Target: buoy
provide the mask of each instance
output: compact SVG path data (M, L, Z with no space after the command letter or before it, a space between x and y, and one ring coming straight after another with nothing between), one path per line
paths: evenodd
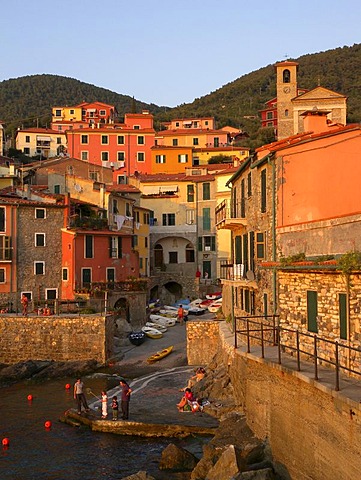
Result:
M9 438L6 438L6 437L2 439L2 445L5 446L9 446Z
M33 399L33 397L30 393L27 397L28 401L32 401Z
M65 386L65 389L69 390L71 387L71 386L68 382Z
M50 429L52 425L51 420L50 422L49 420L45 422L44 425L46 429Z

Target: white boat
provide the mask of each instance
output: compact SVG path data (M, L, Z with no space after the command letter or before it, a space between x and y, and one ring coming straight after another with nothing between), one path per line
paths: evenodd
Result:
M160 324L167 327L175 326L176 320L175 318L171 318L158 315L154 314L151 314L149 318L150 318L151 322L155 323Z
M144 325L151 328L153 328L160 331L160 332L165 333L167 331L167 327L164 325L151 322L148 322Z
M156 339L161 338L163 337L163 333L158 330L157 329L146 326L143 326L141 330L150 338Z

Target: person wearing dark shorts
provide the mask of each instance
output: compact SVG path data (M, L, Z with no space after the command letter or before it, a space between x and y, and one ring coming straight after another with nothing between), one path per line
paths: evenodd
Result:
M129 386L125 381L126 380L122 380L121 379L120 384L122 390L121 395L121 403L122 419L124 420L128 420L129 416L129 406L131 390Z
M80 414L82 405L87 413L89 411L89 409L85 395L83 391L84 387L84 385L80 378L79 377L74 385L74 399L76 400L77 404L77 413Z

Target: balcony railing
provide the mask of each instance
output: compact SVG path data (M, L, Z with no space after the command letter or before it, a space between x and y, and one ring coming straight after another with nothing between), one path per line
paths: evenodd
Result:
M228 200L224 200L215 208L215 214L216 224L217 228L221 228L232 229L247 225L247 221L245 217L245 204L244 200L237 201L232 203Z
M106 291L120 291L125 292L142 291L146 291L148 286L148 281L145 279L136 278L127 280L115 282L84 282L80 284L76 284L74 291L77 293L83 293L93 295L102 294Z
M225 264L221 264L220 267L220 278L223 279L236 281L234 280L241 280L245 278L244 264L235 264L227 263Z

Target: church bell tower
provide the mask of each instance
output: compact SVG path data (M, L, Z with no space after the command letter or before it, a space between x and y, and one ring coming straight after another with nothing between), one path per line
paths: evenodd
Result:
M297 77L298 63L291 61L284 61L276 64L277 81L276 85L277 95L277 139L279 140L294 134L294 127L293 108L291 100L296 97L298 93L297 82Z

